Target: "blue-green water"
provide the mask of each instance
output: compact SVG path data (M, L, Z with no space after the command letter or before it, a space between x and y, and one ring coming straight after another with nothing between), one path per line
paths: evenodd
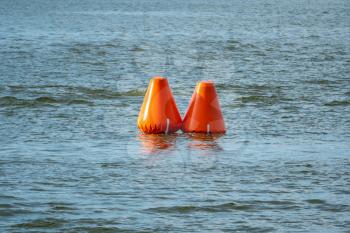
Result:
M346 0L321 1L198 1L146 1L113 0L91 1L1 0L0 5L0 232L7 232L181 232L344 232L350 229L350 3ZM154 74L168 77L180 111L184 114L197 81L212 79L216 84L228 132L220 138L181 134L167 136L141 135L136 128L136 118L149 80Z

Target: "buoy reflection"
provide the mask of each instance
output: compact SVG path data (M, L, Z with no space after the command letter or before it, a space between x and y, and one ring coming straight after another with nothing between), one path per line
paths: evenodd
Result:
M139 137L140 143L141 141L142 152L146 154L152 154L159 153L162 151L167 150L173 147L175 143L176 135L153 134L148 134L140 133L138 139Z
M188 145L192 149L203 150L203 151L207 150L216 151L222 151L223 149L218 142L218 138L219 138L224 135L222 134L208 134L195 133L191 134L188 134L189 139L191 140Z

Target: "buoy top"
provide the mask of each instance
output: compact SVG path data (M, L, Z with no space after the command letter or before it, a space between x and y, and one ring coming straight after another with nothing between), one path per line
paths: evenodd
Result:
M214 84L212 80L206 80L198 82L200 85L211 86L215 85Z
M214 83L210 80L206 81L202 81L198 82L195 89L197 94L203 95L205 93L211 93L216 95L216 92Z
M160 89L164 88L168 88L169 84L168 83L168 79L164 77L158 76L154 77L150 80L150 85L152 86L156 86L156 88Z

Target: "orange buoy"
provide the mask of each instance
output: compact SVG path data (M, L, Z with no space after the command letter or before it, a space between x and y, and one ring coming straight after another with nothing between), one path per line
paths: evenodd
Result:
M197 85L191 99L190 104L183 120L183 124L182 129L184 132L205 133L224 133L226 132L224 120L222 114L214 84L212 81L200 81Z
M138 127L142 132L147 133L152 133L156 134L160 133L164 133L166 134L175 132L181 128L182 124L182 120L174 99L170 88L167 79L162 77L155 77L151 79L140 110L137 123Z

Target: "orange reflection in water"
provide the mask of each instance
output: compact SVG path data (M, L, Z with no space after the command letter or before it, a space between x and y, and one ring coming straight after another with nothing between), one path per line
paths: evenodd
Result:
M162 134L148 134L140 133L138 136L141 146L142 153L147 154L151 154L166 153L174 147L177 137L185 136L188 141L188 150L199 150L203 152L208 152L211 154L214 152L218 152L223 150L223 149L218 142L218 139L224 134L202 134L198 133L188 134L183 135L177 134L166 135Z
M142 151L146 154L151 154L158 153L164 150L166 150L174 146L176 135L153 134L146 134L140 133L138 137L141 143L142 149Z
M217 140L219 138L224 135L222 134L205 134L196 133L192 134L188 134L188 137L190 140L189 144L188 144L191 149L203 150L203 151L207 150L214 151L222 151L223 149L219 144Z

